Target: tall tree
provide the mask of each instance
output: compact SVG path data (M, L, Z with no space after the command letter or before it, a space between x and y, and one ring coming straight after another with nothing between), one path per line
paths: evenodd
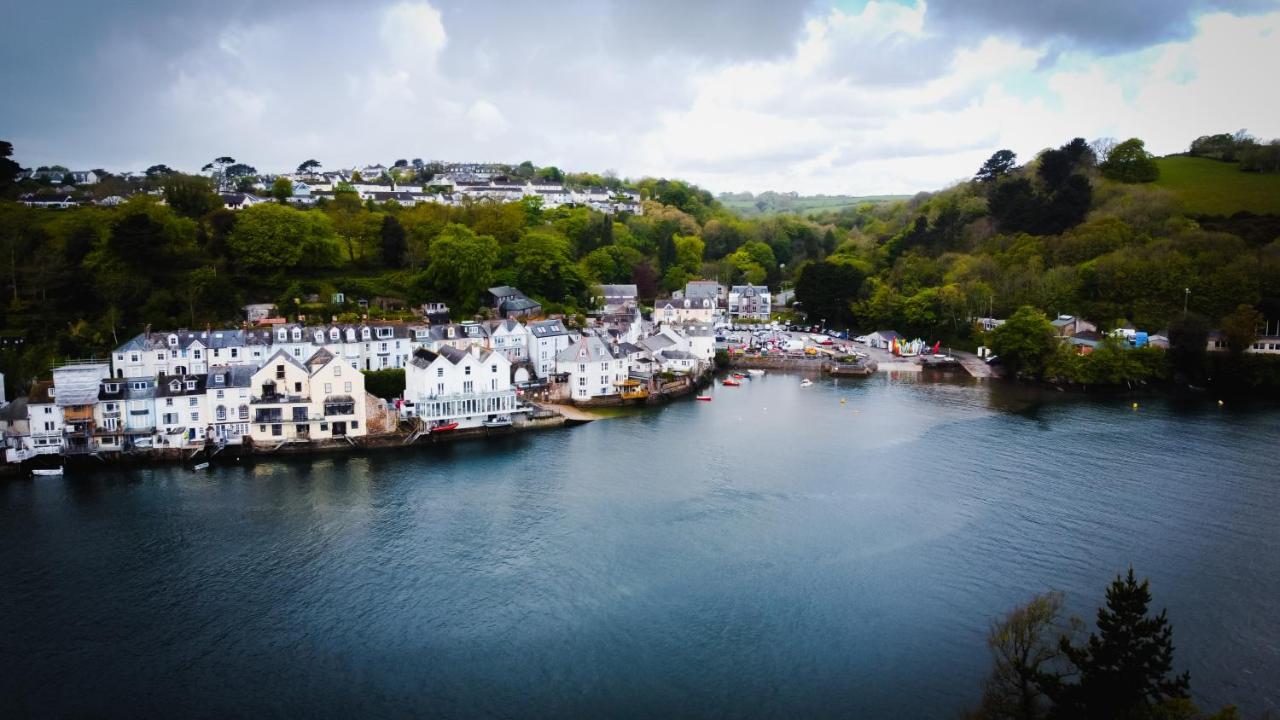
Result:
M1011 172L1016 166L1016 155L1012 150L1003 149L996 152L984 162L975 176L978 181L985 183L992 183Z
M388 213L383 216L380 232L383 265L389 268L403 268L407 248L406 235L405 229L394 215Z
M1256 340L1258 328L1264 323L1264 316L1253 307L1246 304L1240 304L1236 309L1222 319L1222 327L1229 351L1236 356L1242 355Z
M293 184L287 177L278 177L273 182L271 188L271 193L272 197L282 204L286 203L293 194Z
M199 219L223 205L222 199L213 190L210 182L207 178L177 173L172 173L164 176L163 192L166 202L177 214L194 219Z
M15 183L16 176L22 169L20 165L11 159L13 148L12 144L6 141L0 140L0 197L6 197L8 193Z
M449 224L432 242L428 251L429 259L426 271L426 278L436 291L447 298L451 306L463 312L474 311L478 306L480 295L489 285L498 259L499 247L497 242L492 236L478 235L465 225Z
M1023 306L1008 318L1006 322L991 333L990 346L995 353L1002 358L1006 368L1015 373L1024 373L1038 377L1042 374L1045 362L1054 351L1056 344L1052 326L1041 312L1029 306Z
M313 159L309 159L298 165L296 172L299 174L312 174L318 172L322 166L318 160Z
M1046 716L1049 709L1048 701L1041 689L1042 678L1051 673L1062 654L1056 638L1059 621L1064 601L1061 593L1051 592L1035 597L1025 605L1016 608L990 628L986 642L993 661L991 673L984 683L980 716L987 720L1035 720Z
M1097 611L1098 634L1091 633L1085 646L1074 646L1065 635L1058 644L1064 656L1077 671L1078 680L1066 683L1058 676L1041 676L1041 685L1056 704L1055 712L1059 717L1118 718L1146 717L1146 712L1172 698L1189 697L1189 674L1171 675L1173 659L1172 630L1164 610L1154 617L1147 616L1151 599L1148 580L1137 582L1131 567L1126 577L1117 576L1106 592L1106 606Z

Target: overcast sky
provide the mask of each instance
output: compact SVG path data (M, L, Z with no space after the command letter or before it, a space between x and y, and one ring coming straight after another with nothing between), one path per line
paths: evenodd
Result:
M695 0L584 0L580 2L488 3L448 0L394 2L311 0L184 2L174 0L5 2L6 40L0 44L0 138L11 141L20 164L139 170L158 162L191 171L226 153L267 173L291 170L309 157L336 168L406 158L515 162L688 179L715 191L792 190L838 194L906 193L938 188L972 173L993 150L1008 146L1023 158L1076 136L1142 137L1156 154L1182 151L1198 135L1244 128L1263 138L1279 137L1280 0L924 0L793 4L772 0L714 3Z

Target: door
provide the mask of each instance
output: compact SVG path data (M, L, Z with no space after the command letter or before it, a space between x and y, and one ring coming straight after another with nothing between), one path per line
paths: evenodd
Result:
M346 434L346 422L332 422L332 434L334 437L343 436Z

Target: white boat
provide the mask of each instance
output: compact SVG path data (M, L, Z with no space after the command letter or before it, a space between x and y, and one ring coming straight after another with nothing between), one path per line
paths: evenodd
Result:
M512 425L512 420L507 416L499 416L492 419L483 421L483 425L486 427L507 427Z
M765 370L756 368L746 370L749 375L757 377L765 375Z
M208 462L202 462L193 466L193 471L199 471L208 469L210 465Z
M56 468L48 468L32 469L32 475L37 476L59 476L63 475L63 468L60 467Z
M800 382L801 387L808 387L812 385L812 381L806 378Z

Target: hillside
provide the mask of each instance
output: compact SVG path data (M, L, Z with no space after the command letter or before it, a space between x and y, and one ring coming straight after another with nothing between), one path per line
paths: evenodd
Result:
M1280 174L1243 173L1237 164L1202 158L1182 156L1170 156L1156 159L1161 174L1155 185L1168 189L1177 195L1189 215L1231 215L1237 212L1246 211L1261 214L1271 213L1280 214Z

